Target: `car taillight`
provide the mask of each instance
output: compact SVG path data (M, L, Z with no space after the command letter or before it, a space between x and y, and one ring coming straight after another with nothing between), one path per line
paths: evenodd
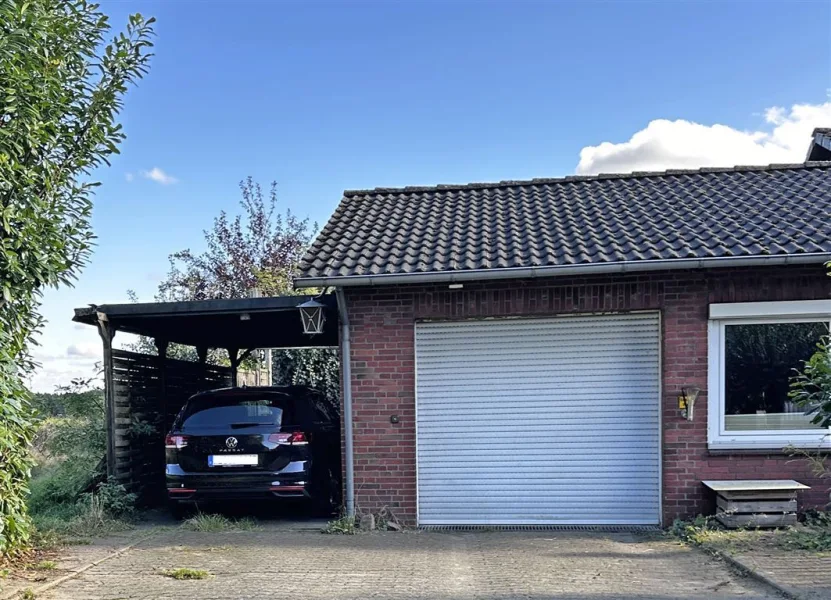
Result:
M172 435L168 434L165 439L165 449L181 449L187 446L188 442L189 436L183 435Z
M268 441L272 443L286 445L304 445L309 444L305 432L294 432L292 433L281 433L269 434Z

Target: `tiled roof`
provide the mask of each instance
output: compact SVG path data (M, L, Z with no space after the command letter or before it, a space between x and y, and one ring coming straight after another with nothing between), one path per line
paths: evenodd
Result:
M573 176L555 179L348 191L301 264L298 285L313 285L339 278L439 273L523 268L538 268L693 259L831 254L831 161L800 164L640 172L622 175Z

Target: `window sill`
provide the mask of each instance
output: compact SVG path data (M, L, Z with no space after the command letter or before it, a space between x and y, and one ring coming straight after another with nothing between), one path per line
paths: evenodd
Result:
M718 443L709 442L708 447L708 454L713 456L722 455L775 455L788 456L793 455L793 451L801 451L831 453L831 442L827 439L820 441L815 440L786 444L778 444L774 441L767 442L747 443L726 442Z
M740 448L736 449L716 448L708 448L708 455L713 456L778 456L795 458L792 452L787 452L782 448ZM822 454L831 454L831 448L804 448L805 451L818 452ZM801 448L795 450L804 450Z

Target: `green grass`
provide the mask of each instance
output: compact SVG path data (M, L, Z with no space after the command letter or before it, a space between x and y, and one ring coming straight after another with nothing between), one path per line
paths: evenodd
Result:
M207 570L187 568L177 568L173 569L166 569L161 571L162 575L178 580L201 580L209 578L211 575Z
M31 514L35 527L34 546L39 549L46 549L75 544L89 544L89 538L105 536L134 529L131 515L125 512L123 517L116 517L106 504L107 500L101 494L87 495L71 500L57 500L53 501L43 497L31 503ZM54 481L48 485L55 485Z
M33 565L33 568L37 570L53 570L57 568L57 564L55 561L47 560L43 560Z
M78 479L64 471L53 469L46 469L32 480L32 495L29 501L30 512L35 528L33 539L34 548L49 549L71 544L90 543L85 539L104 536L133 529L131 512L124 510L114 512L112 506L113 486L99 488L103 492L79 495ZM115 489L116 501L132 502L130 496Z
M246 517L239 519L230 519L222 515L216 514L206 514L200 513L184 521L181 526L184 529L192 531L205 532L250 531L255 529L259 526L254 519Z
M86 416L82 417L50 417L40 423L32 453L39 464L33 469L27 503L36 531L33 542L35 547L41 549L65 545L68 538L89 538L132 529L131 520L136 497L116 483L101 483L96 469L103 454L106 438L103 422ZM86 494L91 488L95 492Z
M35 600L36 597L34 592L31 588L27 588L22 592L21 596L22 600Z
M67 504L55 505L47 509L32 513L32 517L41 542L47 546L63 545L66 537L85 538L96 537L129 530L134 528L131 522L125 519L113 518L92 503L82 502L75 504Z

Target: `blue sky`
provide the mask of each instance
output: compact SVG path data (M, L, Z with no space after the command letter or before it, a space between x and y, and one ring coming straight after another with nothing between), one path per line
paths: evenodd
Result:
M149 75L128 95L122 119L128 138L111 167L100 171L94 218L99 247L74 288L47 292L43 309L48 321L37 354L44 366L31 382L35 389L48 390L72 376L89 374L101 348L94 330L71 324L72 307L125 300L128 288L149 301L168 267L167 256L178 249L202 247L202 233L221 209L236 211L239 181L250 174L263 183L276 179L283 206L323 224L346 189L558 176L571 173L803 160L811 127L831 124L831 2L473 2L321 2L103 1L114 27L122 27L129 12L158 17L155 57Z

